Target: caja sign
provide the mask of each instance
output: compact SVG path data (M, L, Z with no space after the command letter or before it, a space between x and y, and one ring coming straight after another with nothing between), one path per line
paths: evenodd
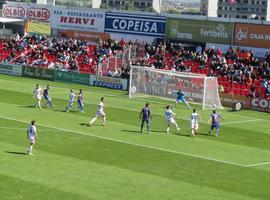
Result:
M166 23L166 17L161 16L149 15L132 14L126 13L114 13L108 12L106 13L105 24L105 32L118 33L131 34L148 36L155 37L164 37L165 35Z
M235 23L234 38L234 45L247 46L251 47L264 48L269 48L270 46L270 25L254 24Z
M257 98L253 98L251 101L251 109L254 110L265 112L270 112L270 100Z
M10 5L4 4L3 6L2 13L4 17L13 18L25 18L33 20L44 21L50 21L51 17L51 14L50 7L43 6L37 5L32 5L30 6L26 4L17 4L19 5L14 4Z

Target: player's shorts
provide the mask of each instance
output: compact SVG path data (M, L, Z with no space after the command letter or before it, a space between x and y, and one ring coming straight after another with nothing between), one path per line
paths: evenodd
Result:
M169 118L168 120L167 118L167 123L168 125L172 123L175 123L175 119L173 118Z
M42 98L42 96L40 95L36 95L36 99L39 100L43 99Z
M44 96L44 99L48 101L51 101L51 98L48 96Z
M211 126L211 130L215 128L216 129L220 129L220 124L212 124Z
M186 102L185 98L178 98L180 99L176 99L176 103L182 103Z
M96 117L102 116L102 117L106 116L104 112L105 111L97 111L96 113Z
M35 141L35 137L33 136L31 136L28 138L31 144L32 142L34 145Z
M145 123L150 124L150 119L148 118L142 118L142 123L147 122Z
M199 127L198 122L191 122L191 129L195 129L195 130L199 129Z

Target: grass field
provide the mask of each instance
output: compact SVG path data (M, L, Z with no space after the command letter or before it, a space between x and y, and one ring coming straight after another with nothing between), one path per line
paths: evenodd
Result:
M50 27L49 23L43 22L33 21L29 21L29 32L38 34L43 35L50 35L51 33Z
M57 200L167 200L197 199L218 200L228 199L239 200L270 199L270 118L269 114L249 111L232 112L226 109L219 112L225 117L219 138L207 135L209 128L207 122L211 111L198 111L203 116L198 137L193 140L190 136L189 125L190 110L185 109L181 104L174 110L177 114L177 120L181 128L179 134L173 127L170 134L165 134L166 126L164 115L164 106L173 102L156 98L140 99L128 99L127 92L84 86L0 75L0 200L20 199ZM51 84L51 94L55 108L39 110L33 107L34 103L32 92L37 82L43 87L47 84ZM75 110L68 113L64 112L70 88L77 92L80 88L84 89L86 108L84 114ZM140 124L139 113L146 101L150 102L153 114L151 134L139 134L139 128ZM26 137L26 128L32 119L36 119L39 138L33 151L34 157L25 155L28 144ZM105 127L101 126L101 120L97 121L93 127L88 127L89 118L94 116L100 96L105 96L105 111L107 115L107 123Z

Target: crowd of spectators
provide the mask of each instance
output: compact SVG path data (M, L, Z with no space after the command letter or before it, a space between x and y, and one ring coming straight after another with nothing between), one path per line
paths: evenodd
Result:
M129 78L129 68L130 64L147 67L190 73L201 73L210 76L217 76L220 84L223 88L225 92L234 92L234 85L239 90L244 89L249 92L239 94L253 97L263 95L262 97L269 97L270 93L270 55L263 59L256 58L252 50L246 51L236 48L231 48L224 52L220 48L185 47L179 44L173 44L168 41L162 42L155 42L152 44L140 44L136 42L128 42L123 39L117 41L110 39L107 41L98 40L97 45L90 45L85 41L69 38L49 38L45 36L30 36L20 37L18 34L14 39L8 40L2 40L0 43L0 62L13 63L27 65L35 67L44 67L61 70L86 73L92 73L121 78Z

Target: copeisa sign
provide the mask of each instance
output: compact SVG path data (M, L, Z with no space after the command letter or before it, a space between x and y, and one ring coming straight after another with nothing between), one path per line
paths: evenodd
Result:
M147 15L134 14L124 13L112 13L108 12L106 13L105 22L105 32L118 33L131 34L148 36L155 37L163 37L165 36L166 24L166 17L161 16Z
M260 111L263 112L270 112L270 100L266 99L254 98L251 100L251 109L254 110Z

